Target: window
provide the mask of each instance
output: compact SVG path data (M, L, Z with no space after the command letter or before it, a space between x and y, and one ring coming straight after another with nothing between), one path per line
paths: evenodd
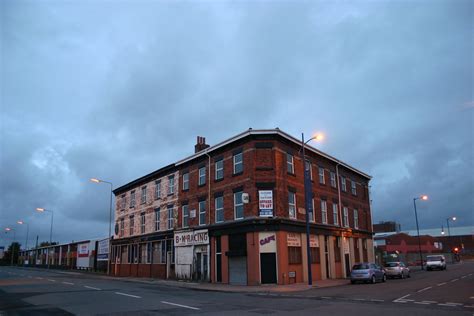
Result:
M357 195L356 182L352 180L351 181L351 190L353 195Z
M141 234L144 234L145 232L145 213L141 213Z
M189 190L189 173L187 172L183 174L183 188L181 189L185 190Z
M347 207L343 207L343 223L345 227L349 227L348 209Z
M359 228L358 215L358 210L356 209L354 209L354 228L358 229Z
M312 208L309 213L308 216L309 214L309 221L313 222L315 221L315 217L314 215L315 213L314 208L315 210L314 205L314 198L312 198Z
M161 180L157 180L156 182L155 180L155 199L160 199L161 197Z
M134 190L129 194L131 194L130 199L130 207L135 207L135 190Z
M120 221L120 236L123 237L124 235L124 219L123 217Z
M243 156L242 151L241 153L235 154L233 157L233 172L234 174L238 174L243 172Z
M203 201L199 201L199 225L205 225L206 223L206 200L201 200Z
M185 228L189 226L189 208L187 204L186 205L182 205L182 227Z
M121 197L121 209L124 210L126 206L126 198L125 194L122 194Z
M199 169L199 174L198 185L200 185L200 186L205 184L206 182L206 168L205 166L200 168Z
M302 258L301 247L288 247L288 252L289 264L298 264L302 263Z
M320 248L318 247L312 247L310 248L311 256L311 263L320 263Z
M294 219L295 217L296 219L296 197L295 193L290 191L288 195L289 213L289 217Z
M141 204L147 203L146 202L146 198L147 200L146 194L147 190L146 192L146 186L143 186L141 189Z
M293 174L294 174L294 164L293 155L289 153L287 153L287 172Z
M174 175L168 177L168 195L170 195L174 194L174 184L175 186L174 181L175 183Z
M223 200L223 196L221 196L216 198L215 199L215 213L216 211L215 218L215 222L223 222L224 220L224 215Z
M328 220L327 219L327 204L326 200L321 200L321 206L322 222L323 224L327 224Z
M330 172L330 178L331 186L335 188L336 188L336 174L334 172Z
M338 220L338 204L336 203L334 203L332 204L333 208L333 221L334 225L339 225Z
M130 236L134 234L134 217L133 215L129 217L129 221L130 225L129 230L129 234Z
M320 184L325 184L324 169L323 167L319 167L319 180Z
M243 192L242 191L234 193L234 215L235 219L243 219L244 217L244 208L243 204L242 197Z
M305 161L305 165L306 171L310 172L309 173L309 176L310 180L313 180L312 171L311 163L307 160Z
M155 208L154 212L155 214L155 231L159 231L160 229L160 208Z
M169 205L167 209L168 216L167 221L167 228L169 229L173 229L174 225L173 207L173 205Z
M146 263L151 263L152 253L152 243L150 242L149 241L146 245Z
M219 159L221 160L216 161L215 166L215 179L218 180L223 179L224 173L224 168L223 159Z
M341 190L344 192L346 192L347 188L346 187L346 178L341 176Z

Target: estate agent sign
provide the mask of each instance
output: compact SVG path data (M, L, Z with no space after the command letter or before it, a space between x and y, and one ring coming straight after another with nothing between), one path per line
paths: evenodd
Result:
M271 190L259 190L259 208L260 212L259 216L262 217L272 217L273 215L273 191Z

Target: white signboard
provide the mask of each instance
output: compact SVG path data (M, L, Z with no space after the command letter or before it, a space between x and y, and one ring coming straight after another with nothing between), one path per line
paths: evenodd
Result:
M97 261L106 261L108 260L109 250L109 239L99 240L98 244Z
M287 236L287 245L290 247L300 247L301 245L301 238L300 234L296 233L288 233Z
M274 232L260 232L259 235L259 247L260 253L275 253L276 251L276 233Z
M271 190L259 190L259 203L260 217L272 217L273 215L273 191Z
M350 252L350 250L349 239L345 237L344 236L343 241L344 254L349 254Z
M205 245L209 244L209 240L208 231L207 229L203 230L191 231L175 233L174 238L174 246L177 247L183 246L200 245Z
M195 218L196 216L196 209L192 209L191 211L190 209L190 213L189 217L191 218Z
M89 244L87 243L83 243L85 244L79 244L78 247L78 257L88 257L89 253L89 247L88 249Z
M312 235L310 235L310 247L317 248L319 247L319 240L318 236Z

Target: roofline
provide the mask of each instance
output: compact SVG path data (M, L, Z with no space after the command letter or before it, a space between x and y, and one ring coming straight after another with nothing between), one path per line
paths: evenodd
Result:
M301 145L301 141L277 128L275 129L264 129L258 130L250 129L217 144L209 147L201 151L179 161L175 163L176 167L185 163L193 160L236 141L248 136L255 135L263 135L267 134L280 136L298 145ZM327 154L307 144L306 143L305 149L309 150L316 154L326 158L370 180L372 177L369 175Z
M134 187L141 183L145 182L145 180L148 180L154 178L159 175L162 174L169 172L171 170L175 169L176 165L174 164L169 164L169 165L154 171L146 175L132 181L113 190L114 195L120 194L121 193L132 187Z

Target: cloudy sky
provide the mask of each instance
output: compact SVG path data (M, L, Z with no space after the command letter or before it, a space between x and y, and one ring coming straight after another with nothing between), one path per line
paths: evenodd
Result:
M106 236L108 225L109 187L88 182L89 177L108 179L117 187L157 169L192 154L197 135L205 136L208 143L214 144L249 128L279 128L297 137L319 131L326 133L325 142L315 146L373 176L371 183L374 221L397 220L404 230L414 228L413 197L428 193L430 201L418 203L421 229L441 227L449 215L457 215L459 226L474 225L474 204L473 1L468 1L295 1L119 1L31 1L5 0L0 2L1 35L0 184L0 228L15 225L17 238L24 243L26 228L14 224L19 218L29 223L30 247L38 234L40 241L49 239L50 216L34 212L36 206L54 210L54 240L62 242ZM10 236L1 233L0 245L10 242Z

